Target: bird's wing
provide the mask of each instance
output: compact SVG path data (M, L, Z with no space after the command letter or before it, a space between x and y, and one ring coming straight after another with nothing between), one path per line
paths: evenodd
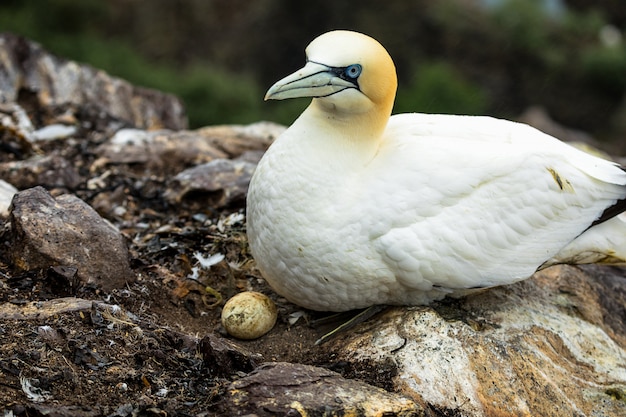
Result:
M366 207L375 213L363 213L362 218L372 219L368 225L369 237L378 252L403 284L411 288L427 290L434 286L448 288L471 288L504 284L527 278L544 262L592 225L607 208L626 196L626 173L614 164L582 152L526 125L484 117L408 114L392 117L379 153L368 167L369 203Z

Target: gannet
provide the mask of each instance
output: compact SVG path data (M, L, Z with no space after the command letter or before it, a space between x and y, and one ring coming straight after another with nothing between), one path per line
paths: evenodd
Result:
M588 154L527 125L489 117L423 114L391 114L397 87L395 65L385 48L370 36L348 31L332 31L315 38L306 49L306 66L272 85L264 99L313 98L306 110L267 150L252 177L247 198L247 230L251 252L263 277L277 293L299 306L318 311L343 311L377 305L423 305L450 295L464 295L470 290L508 284L531 277L537 270L563 263L623 262L626 258L626 199L626 171L614 163Z

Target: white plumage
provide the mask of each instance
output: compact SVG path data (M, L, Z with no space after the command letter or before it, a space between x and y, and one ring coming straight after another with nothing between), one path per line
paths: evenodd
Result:
M538 269L559 263L613 262L626 260L626 223L620 214L626 195L626 173L619 166L576 149L526 125L487 117L412 114L390 116L397 85L395 69L387 51L376 40L355 32L337 31L318 36L307 48L307 66L270 87L266 99L313 97L311 105L271 146L259 164L251 182L248 197L248 233L251 251L263 276L276 292L298 305L315 310L340 311L380 304L422 304L470 289L507 284L530 277Z

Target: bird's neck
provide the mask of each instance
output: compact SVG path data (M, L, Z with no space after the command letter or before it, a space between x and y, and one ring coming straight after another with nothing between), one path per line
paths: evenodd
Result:
M344 164L353 163L359 165L368 163L378 152L391 110L372 109L372 111L357 113L341 113L324 107L313 101L294 125L298 129L302 129L302 135L307 138L310 145L317 152L328 152L330 158Z

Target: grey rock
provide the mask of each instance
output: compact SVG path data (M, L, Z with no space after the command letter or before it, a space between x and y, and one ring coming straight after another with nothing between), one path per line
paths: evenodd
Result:
M174 132L170 131L148 131L140 129L122 129L97 149L97 153L100 157L96 162L96 166L111 164L142 164L148 172L160 172L175 173L192 165L200 164L218 158L225 158L227 155L207 141L206 138L191 131Z
M248 125L232 125L212 126L199 129L196 132L208 141L224 151L231 158L238 157L247 151L265 150L273 141L277 137L285 131L286 127L270 122L259 122Z
M61 187L61 188L72 189L76 188L83 180L74 166L74 165L64 158L57 155L48 155L44 156L37 156L24 160L0 163L0 179L3 179L21 189L29 188L37 186L44 186L48 188Z
M101 287L107 290L121 287L134 278L130 267L128 250L123 237L113 225L101 217L88 205L74 195L61 195L55 199L41 186L22 191L15 195L10 212L11 230L9 255L15 267L25 271L40 270L59 265L77 267L77 276L83 284Z
M44 125L55 123L60 113L66 119L68 113L75 116L78 121L86 116L123 125L144 128L158 128L181 129L186 128L187 124L183 106L180 100L174 96L148 89L135 86L121 79L114 77L92 67L57 57L45 51L39 44L15 35L5 33L0 35L0 102L21 104L27 111L34 110L39 112Z
M195 202L204 207L222 208L239 202L243 203L247 194L248 186L256 165L249 162L225 159L218 159L186 170L175 176L163 196L172 204L178 204L185 200L189 202Z
M180 131L148 131L141 129L122 129L96 149L99 158L95 165L100 166L110 164L142 164L149 172L177 174L187 168L219 159L233 159L244 155L251 162L257 162L261 154L284 129L283 126L267 122L261 122L250 125L214 126L191 131L184 130ZM250 153L257 153L253 158Z

